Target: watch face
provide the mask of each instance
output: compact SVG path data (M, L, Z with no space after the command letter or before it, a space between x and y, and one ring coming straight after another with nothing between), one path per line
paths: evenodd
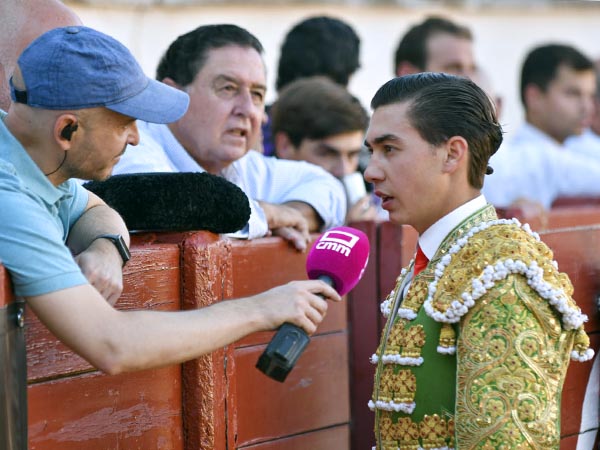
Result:
M130 257L130 252L122 236L118 234L118 243L119 244L115 243L123 260L123 264L125 265L125 263L129 261Z

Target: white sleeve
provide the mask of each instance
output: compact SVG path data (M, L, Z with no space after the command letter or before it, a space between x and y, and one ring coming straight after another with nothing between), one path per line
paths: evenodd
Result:
M249 202L251 213L249 220L245 227L234 233L225 234L227 236L239 239L252 239L266 236L269 230L267 220L264 211L257 201L249 198Z
M147 132L139 127L139 144L135 146L127 145L126 150L113 170L113 175L119 174L136 173L171 172L176 172L169 159L163 149Z
M272 157L267 157L255 151L250 151L240 162L240 173L243 177L244 189L250 198L271 203L279 204L291 201L300 201L311 205L323 220L325 229L344 224L346 212L346 196L341 182L319 166L299 161L282 160Z
M600 162L593 158L566 150L564 151L556 151L553 159L554 165L553 181L556 186L556 190L555 197L564 196L572 197L581 196L600 196Z

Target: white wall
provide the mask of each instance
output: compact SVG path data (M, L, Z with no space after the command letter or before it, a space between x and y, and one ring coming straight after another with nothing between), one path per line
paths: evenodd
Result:
M85 24L114 36L130 48L148 74L153 76L158 60L168 46L177 36L202 24L219 23L233 23L246 28L258 37L264 46L269 82L268 102L275 97L274 83L280 45L286 32L298 21L310 15L324 14L340 17L354 27L361 38L361 68L351 81L350 90L361 99L366 107L377 88L392 76L393 55L400 36L411 26L431 13L443 14L460 23L470 26L474 34L477 59L483 68L488 71L496 90L504 99L504 111L502 121L508 133L522 121L522 112L518 94L518 82L520 65L527 51L535 45L552 41L573 44L592 58L600 58L600 3L591 3L586 7L570 7L565 3L561 7L485 8L413 8L388 6L382 7L345 5L267 6L248 2L239 6L118 7L94 7L65 2L78 13Z

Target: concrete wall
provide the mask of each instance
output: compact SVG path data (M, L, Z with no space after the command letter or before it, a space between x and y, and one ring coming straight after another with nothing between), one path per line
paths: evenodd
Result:
M526 2L519 7L513 6L469 6L468 2L462 6L437 8L419 6L424 2L404 2L404 6L368 6L356 1L348 1L346 5L318 4L269 4L249 1L238 5L227 5L129 6L100 6L66 1L80 16L84 23L114 36L128 46L137 57L148 74L153 75L160 56L175 37L202 24L227 22L237 24L248 29L260 39L265 48L269 87L268 102L275 98L274 84L280 45L287 30L298 21L308 16L322 14L338 16L354 26L362 41L361 54L362 67L351 81L350 88L367 106L376 89L392 75L392 60L397 42L406 29L430 13L439 13L470 26L475 34L477 59L483 68L488 71L496 90L504 99L505 106L502 121L508 134L522 121L522 112L518 94L518 82L520 65L527 51L535 45L552 41L567 43L576 46L593 58L600 58L600 2L563 2L553 6Z

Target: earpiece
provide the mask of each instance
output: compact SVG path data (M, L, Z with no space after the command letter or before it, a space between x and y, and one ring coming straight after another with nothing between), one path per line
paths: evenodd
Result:
M71 140L73 132L75 132L78 128L78 124L76 123L74 124L70 124L65 126L61 131L61 137L69 141Z

